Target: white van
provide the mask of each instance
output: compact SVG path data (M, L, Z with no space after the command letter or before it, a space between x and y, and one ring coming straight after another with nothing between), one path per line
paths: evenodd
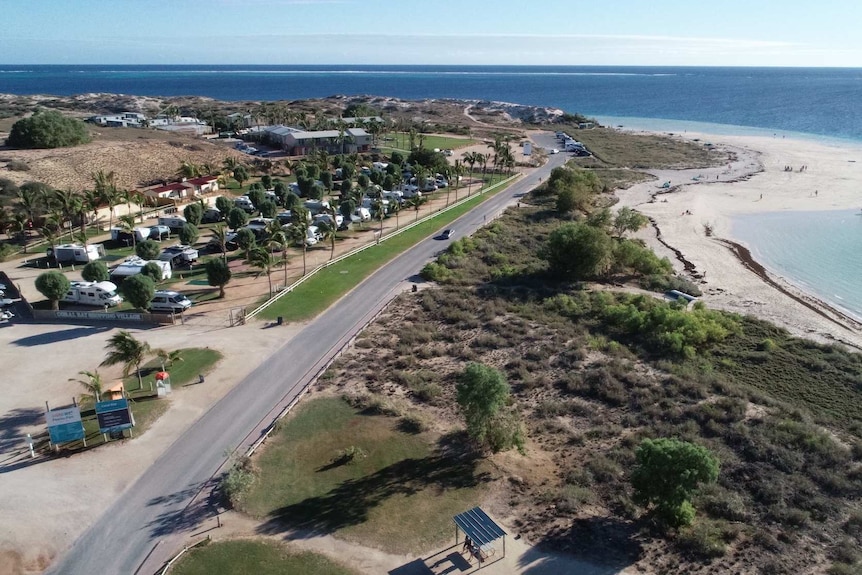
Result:
M189 309L193 304L184 294L174 291L159 290L155 292L154 296L150 303L149 309L153 312L157 312L180 313Z
M234 203L236 207L241 209L249 213L252 213L256 211L256 209L254 205L248 197L249 196L242 196L235 198Z

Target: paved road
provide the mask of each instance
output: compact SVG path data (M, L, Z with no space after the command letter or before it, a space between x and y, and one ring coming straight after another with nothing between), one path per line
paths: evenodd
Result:
M274 407L295 397L319 368L352 336L397 293L397 289L450 242L428 238L381 269L291 339L207 412L170 446L138 480L128 488L97 522L87 530L48 572L66 575L89 575L94 572L123 574L152 573L173 550L170 539L175 534L198 531L203 520L211 516L211 507L204 497L194 497L208 486L225 462L226 454L253 441L262 421L271 421ZM473 232L536 185L540 178L546 178L552 168L564 164L567 154L551 155L549 163L516 182L511 188L487 201L453 223L454 239ZM551 135L547 145L553 147ZM539 145L546 143L540 136Z

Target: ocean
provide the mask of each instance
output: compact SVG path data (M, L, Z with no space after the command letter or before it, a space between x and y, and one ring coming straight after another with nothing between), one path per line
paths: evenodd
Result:
M862 99L862 69L665 67L417 66L26 66L0 65L0 93L69 95L94 92L157 96L199 95L230 101L299 99L322 97L339 94L392 96L407 99L442 98L482 99L561 108L567 112L602 117L627 117L691 121L801 133L862 141L862 114L857 113Z
M784 212L753 214L734 217L732 223L732 235L750 247L753 257L766 268L779 274L800 289L830 303L862 322L862 258L859 253L862 243L862 211L857 209L810 212Z
M97 92L152 96L198 95L229 101L306 99L340 94L391 96L406 99L445 98L492 100L551 107L598 118L605 123L665 131L699 130L708 133L763 133L831 140L862 142L862 69L806 68L455 66L0 66L0 93L69 95ZM846 212L822 212L813 214L776 213L747 216L734 221L734 235L745 242L763 265L805 290L862 318L862 260L857 256L862 245L862 218Z

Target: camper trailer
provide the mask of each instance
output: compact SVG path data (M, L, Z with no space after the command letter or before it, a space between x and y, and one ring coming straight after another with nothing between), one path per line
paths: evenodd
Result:
M184 217L180 216L163 216L158 218L158 225L162 226L166 226L172 230L179 230L183 228L187 221Z
M150 235L150 227L134 227L131 232L115 226L110 229L111 240L115 242L124 243L128 245L148 239Z
M70 285L70 289L61 301L68 303L73 303L82 305L103 306L115 307L122 302L122 298L116 292L117 287L114 283L107 281L95 282L73 281Z
M124 261L111 271L111 277L119 281L127 277L135 275L140 273L144 266L152 261L162 269L162 280L169 279L172 277L172 268L170 262L166 261L152 260L145 260L137 256L132 256Z
M100 244L91 244L87 245L75 244L63 244L55 247L47 253L48 257L53 256L57 263L61 264L66 263L81 263L85 264L99 259L105 255L104 247Z
M170 262L172 267L178 267L182 265L189 266L196 262L199 256L198 250L186 245L178 245L166 247L158 257L159 261L165 261Z

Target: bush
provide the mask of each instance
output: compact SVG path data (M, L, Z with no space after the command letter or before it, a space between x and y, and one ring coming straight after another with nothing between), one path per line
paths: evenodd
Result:
M155 285L152 279L148 276L142 274L138 274L127 278L123 281L122 286L123 295L136 309L147 310L155 292Z
M111 277L107 265L101 261L93 261L85 265L81 272L83 280L92 282L107 281Z
M145 260L153 260L157 259L161 251L160 245L155 240L145 240L136 244L135 249L136 255Z
M198 228L194 225L190 223L185 223L179 233L179 238L182 243L188 245L192 245L197 242L199 237L199 233Z
M224 500L229 504L234 507L238 506L244 495L248 492L254 481L254 475L251 470L249 460L245 458L233 464L229 470L223 477L221 483L221 490Z
M706 521L698 521L697 523L686 529L680 532L677 542L680 548L694 556L700 558L709 559L723 556L726 551L726 545L722 538L721 530L716 527L712 522Z
M90 138L86 127L82 121L72 118L68 118L56 111L47 111L39 110L29 117L21 119L14 124L6 141L7 146L18 148L52 148L73 146L88 142Z
M160 283L163 279L163 271L161 267L153 261L149 261L141 270L141 274L148 277L156 284Z
M11 171L30 171L30 166L25 162L17 160L12 160L7 163L6 168Z
M35 287L43 296L51 302L51 306L53 310L59 309L59 300L63 298L70 288L70 282L62 273L55 271L46 272L38 276L35 281Z
M186 205L182 213L189 224L196 226L200 224L203 216L203 208L200 203L196 202Z

